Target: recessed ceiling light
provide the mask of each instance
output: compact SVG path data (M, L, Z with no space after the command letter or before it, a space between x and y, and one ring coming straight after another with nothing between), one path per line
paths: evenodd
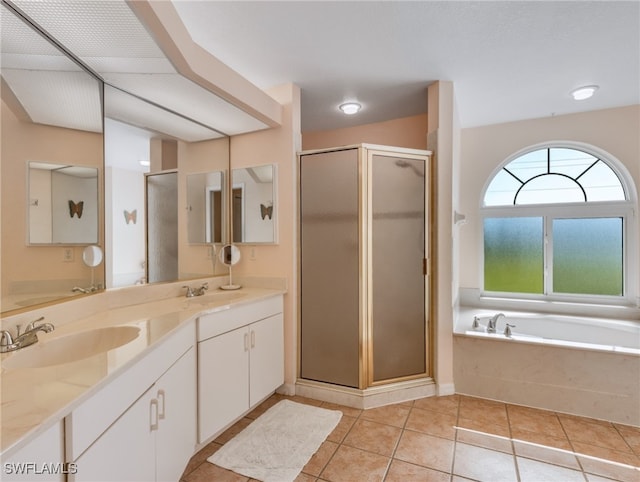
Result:
M593 96L595 92L599 87L596 85L592 85L588 86L584 86L576 89L571 92L571 94L575 100L584 100L589 98Z
M142 166L146 167L150 166L150 160L139 160L139 164Z
M339 106L339 108L343 113L347 115L351 115L355 114L361 109L361 105L357 103L353 102L347 102L349 103L344 103Z

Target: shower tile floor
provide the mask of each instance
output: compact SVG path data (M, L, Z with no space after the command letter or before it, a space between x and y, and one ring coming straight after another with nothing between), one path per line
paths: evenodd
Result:
M609 481L640 482L640 428L459 395L427 398L368 410L361 410L299 397L287 397L276 394L270 398L195 455L188 464L180 482L244 482L253 480L208 463L206 459L272 405L285 398L295 401L342 411L343 416L338 426L328 437L297 478L296 482L353 482L372 481L401 482L424 481L451 482L477 481L564 482L602 482Z

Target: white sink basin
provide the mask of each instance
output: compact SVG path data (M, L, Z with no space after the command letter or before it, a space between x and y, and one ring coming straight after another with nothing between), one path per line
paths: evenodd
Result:
M119 326L92 330L69 335L47 341L42 341L14 352L2 362L2 367L7 370L16 369L45 367L78 361L119 347L128 343L138 337L140 329L136 327L126 326Z

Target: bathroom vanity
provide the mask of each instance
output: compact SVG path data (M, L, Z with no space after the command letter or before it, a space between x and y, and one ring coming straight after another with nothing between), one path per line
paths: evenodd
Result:
M104 311L56 328L53 333L44 335L33 348L45 354L48 343L61 345L93 330L122 327L138 327L138 335L121 345L93 355L66 363L51 365L34 351L36 362L19 352L21 360L11 363L12 354L3 355L2 480L150 480L177 481L189 459L202 444L208 442L270 395L284 382L283 290L244 288L234 293L214 292L195 298L174 297Z

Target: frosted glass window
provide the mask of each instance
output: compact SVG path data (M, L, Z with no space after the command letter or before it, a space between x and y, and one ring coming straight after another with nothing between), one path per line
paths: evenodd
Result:
M529 293L543 293L544 262L543 253L543 217L518 217L516 218L485 218L484 223L484 288L488 291Z
M580 218L576 219L553 219L553 282L554 292L563 293L622 296L623 292L623 218Z

